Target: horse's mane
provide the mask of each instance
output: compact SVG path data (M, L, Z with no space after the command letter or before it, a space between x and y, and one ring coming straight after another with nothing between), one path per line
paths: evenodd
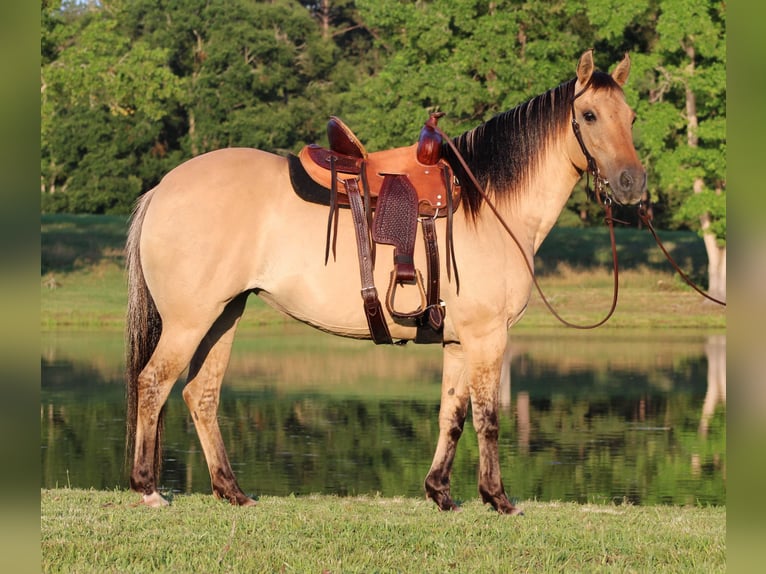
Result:
M543 150L571 124L571 106L576 80L572 79L505 112L498 114L479 126L453 139L455 145L485 191L498 198L511 197L528 188L528 183L535 173L543 156ZM446 156L461 184L461 199L468 215L475 216L482 204L482 196L471 183L451 149L446 147ZM613 88L618 86L609 74L596 71L591 78L589 89Z

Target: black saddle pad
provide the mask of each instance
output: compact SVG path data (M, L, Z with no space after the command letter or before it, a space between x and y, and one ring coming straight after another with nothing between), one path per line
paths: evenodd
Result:
M331 190L315 182L308 174L304 168L298 156L291 154L287 158L288 162L290 179L293 189L298 196L305 201L322 205L329 206ZM349 208L345 204L340 207Z

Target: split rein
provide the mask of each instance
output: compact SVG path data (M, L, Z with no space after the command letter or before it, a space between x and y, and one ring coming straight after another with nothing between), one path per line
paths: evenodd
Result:
M688 285L698 293L707 299L715 303L725 307L726 302L711 296L703 291L682 271L680 267L670 255L662 243L652 225L648 214L643 204L638 204L638 214L641 220L653 236L658 246L675 270L684 281Z
M605 317L596 323L585 325L575 324L565 319L555 310L544 293L536 277L532 263L526 256L520 242L490 199L450 137L437 126L434 127L449 146L473 185L504 229L519 249L536 289L546 307L560 322L569 327L584 330L597 328L609 320L616 309L618 298L619 281L618 260L614 228L614 219L612 213L612 198L603 188L609 183L601 175L595 160L588 150L583 140L575 114L574 101L583 91L572 97L572 127L576 138L587 160L587 178L594 177L594 195L605 212L605 221L609 230L613 264L613 296L610 308ZM663 245L650 221L648 214L643 204L638 204L638 216L651 233L662 252L676 271L688 285L704 297L720 305L726 306L725 302L719 300L703 292L680 268ZM590 189L589 182L585 186Z

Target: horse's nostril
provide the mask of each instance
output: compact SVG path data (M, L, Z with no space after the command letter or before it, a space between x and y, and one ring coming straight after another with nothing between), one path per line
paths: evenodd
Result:
M622 189L627 190L633 187L633 178L627 171L623 171L620 177L620 185Z

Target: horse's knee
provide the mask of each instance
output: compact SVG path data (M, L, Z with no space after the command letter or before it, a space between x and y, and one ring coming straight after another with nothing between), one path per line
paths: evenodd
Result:
M478 412L474 412L474 427L479 437L492 442L497 442L499 435L499 425L497 408L493 409L482 409Z
M465 405L459 405L451 412L446 415L441 417L440 422L441 429L452 442L456 442L461 438L464 428L467 411Z

